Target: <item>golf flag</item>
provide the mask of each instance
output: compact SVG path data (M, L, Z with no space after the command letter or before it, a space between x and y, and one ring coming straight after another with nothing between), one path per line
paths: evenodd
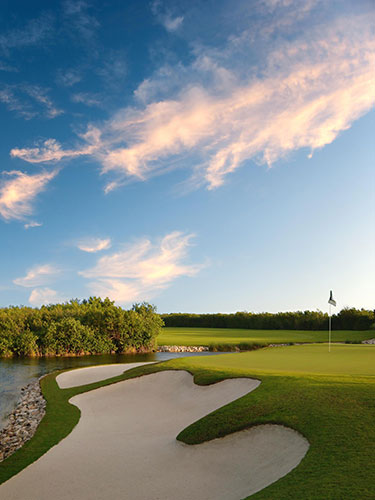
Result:
M328 302L328 303L334 305L332 306L336 306L336 302L333 298L333 294L331 289L330 294L330 296Z

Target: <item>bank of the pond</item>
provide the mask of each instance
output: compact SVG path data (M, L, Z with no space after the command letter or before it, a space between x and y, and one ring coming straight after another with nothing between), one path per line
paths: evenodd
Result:
M46 402L42 394L41 388L38 380L27 385L22 391L22 395L16 406L7 419L6 425L0 432L0 462L4 460L20 448L29 440L33 437L40 422L45 414Z

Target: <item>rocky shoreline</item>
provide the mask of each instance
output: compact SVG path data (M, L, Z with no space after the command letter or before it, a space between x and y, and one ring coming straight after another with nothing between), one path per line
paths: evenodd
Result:
M0 430L0 462L4 460L24 445L34 435L37 428L45 413L46 402L41 391L39 380L36 380L25 387L21 389L22 395L15 408L8 417L7 422L4 428Z
M209 351L209 347L205 346L179 346L175 345L173 346L165 345L163 346L159 346L157 350L157 352L204 352Z

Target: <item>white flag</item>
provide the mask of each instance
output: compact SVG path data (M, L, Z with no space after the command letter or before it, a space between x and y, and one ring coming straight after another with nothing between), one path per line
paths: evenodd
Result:
M330 296L328 302L328 303L334 305L332 306L336 306L336 302L333 298L333 295L331 290L330 292Z

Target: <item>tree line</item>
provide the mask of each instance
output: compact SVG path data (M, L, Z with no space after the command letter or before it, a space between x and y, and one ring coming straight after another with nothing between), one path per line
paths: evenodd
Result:
M163 325L163 320L156 312L155 307L147 303L135 304L129 311L117 306L109 299L91 297L86 300L72 300L63 304L46 305L40 308L16 307L0 308L0 356L43 356L117 353L151 351L155 345L155 340Z
M266 313L238 312L230 314L224 314L220 313L210 314L174 313L161 315L166 327L236 328L247 329L288 330L326 330L328 327L328 314L320 311L296 311L294 312ZM337 330L367 330L375 328L375 311L351 308L345 308L336 314L332 315L332 329Z

